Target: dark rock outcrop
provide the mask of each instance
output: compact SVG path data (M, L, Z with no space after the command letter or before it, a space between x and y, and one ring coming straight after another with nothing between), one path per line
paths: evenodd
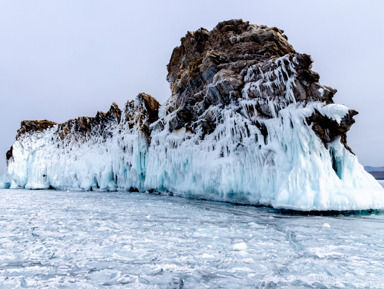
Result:
M125 121L129 126L130 130L137 126L147 139L148 143L150 142L150 125L158 120L158 112L160 105L158 101L154 98L148 94L144 93L140 93L137 97L135 101L130 101L126 103L125 110Z
M52 127L58 123L46 120L25 120L21 122L20 129L18 129L16 137L16 140L18 140L22 137L27 134L33 134L38 132L42 132L47 129ZM7 163L13 156L13 146L11 146L11 148L7 151L6 156Z
M60 140L75 141L81 143L88 140L93 137L97 138L101 137L105 139L112 136L111 131L120 124L126 124L130 127L137 125L149 140L150 136L149 126L158 119L158 110L160 105L157 100L148 94L142 93L137 96L136 100L129 101L126 103L124 112L120 109L116 103L112 104L108 112L97 112L96 117L80 117L58 124L47 120L39 121L21 121L21 127L18 131L16 139L18 140L31 134L38 132L42 132L47 129L54 127L55 134ZM12 147L7 153L7 160L12 157Z
M17 133L16 139L19 139L22 135L27 134L32 134L37 132L41 132L56 125L57 123L51 121L45 120L40 120L42 121L36 120L26 120L21 122L21 126Z
M334 141L338 137L340 137L340 140L349 151L353 153L351 149L347 144L347 132L350 128L356 121L352 118L359 113L354 110L349 110L347 114L343 117L340 123L338 123L334 120L328 118L328 117L324 116L316 110L315 113L310 116L307 120L308 124L311 125L313 130L316 134L322 141L325 145L330 142Z
M194 32L189 32L181 40L181 45L174 49L168 67L168 74L167 79L170 83L172 92L173 104L167 107L169 113L176 110L174 118L171 122L170 130L175 130L185 126L193 129L196 122L204 114L204 123L200 126L208 134L213 130L217 121L216 116L211 112L207 113L207 107L218 105L224 107L230 104L238 104L242 96L242 90L246 82L252 81L260 83L259 89L252 92L248 96L252 98L269 100L274 99L281 104L281 108L294 101L306 103L314 101L319 101L330 105L337 90L319 84L319 75L311 70L313 60L309 55L297 53L289 43L284 31L274 27L270 28L265 26L252 25L239 19L221 22L211 31L201 28ZM349 113L338 123L317 112L308 119L308 124L313 124L313 129L324 144L331 142L339 136L348 150L346 133L354 122L353 116L358 113L351 109ZM297 74L292 83L293 99L285 103L284 94L288 91L288 86L267 86L262 84L275 81L277 75L273 74L266 78L268 73L281 67L283 71L282 75L283 81L287 82L291 76L288 65L292 65ZM269 105L263 104L261 100L257 107L252 107L249 114L271 119L275 115ZM269 61L283 56L289 56L279 64ZM250 67L254 67L253 76L246 75ZM264 134L269 133L264 129Z
M13 155L13 146L11 146L11 148L7 151L6 156L7 163L12 157Z

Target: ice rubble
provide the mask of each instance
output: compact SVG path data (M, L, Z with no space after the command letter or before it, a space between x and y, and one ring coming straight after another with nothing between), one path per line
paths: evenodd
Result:
M249 98L249 93L260 85L247 76L253 73L255 68L251 66L245 78L247 82L242 92L242 99L237 108L233 105L223 108L212 106L208 110L221 115L221 119L213 133L202 137L201 132L191 133L184 128L170 133L168 124L173 114L165 115L153 124L150 145L138 127L130 129L123 118L117 126L106 127L112 136L106 139L95 135L82 143L73 138L67 143L61 141L56 134L57 125L44 131L26 135L13 144L13 159L8 165L9 187L14 188L43 189L52 187L59 189L78 189L123 190L130 189L168 191L184 196L233 202L270 205L274 207L301 210L355 210L384 208L384 191L371 175L365 172L355 156L337 139L325 146L305 120L316 111L338 121L349 111L345 106L315 102L306 104L296 102L291 91L294 82L286 81L285 103L271 99ZM270 107L274 117L264 120L249 112L260 101ZM266 137L256 125L255 121L262 121L269 133ZM135 99L135 106L145 107L140 99ZM281 85L281 81L277 78L275 85ZM291 65L292 75L296 73ZM283 103L284 107L275 109ZM158 126L159 121L165 126Z

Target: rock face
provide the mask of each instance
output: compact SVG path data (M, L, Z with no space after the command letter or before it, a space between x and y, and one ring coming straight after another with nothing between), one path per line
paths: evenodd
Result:
M168 74L167 79L171 84L173 103L169 110L177 111L176 118L172 124L171 129L178 129L186 125L190 127L212 105L223 106L241 102L244 88L246 83L257 83L257 90L253 89L248 97L252 99L257 99L257 104L249 113L267 118L273 118L277 113L264 103L273 97L281 108L293 102L312 102L317 101L331 103L336 90L319 84L319 75L311 70L311 65L313 61L309 55L296 53L281 30L275 27L257 26L241 20L231 20L220 23L210 32L203 28L193 32L189 32L181 41L181 45L175 48L168 66ZM343 144L346 145L346 133L354 122L353 117L357 112L352 110L338 123L316 111L307 120L308 124L313 124L313 129L325 144L334 140L340 135ZM202 129L212 130L215 123L207 119L207 125ZM267 60L276 59L286 56L280 63L274 63ZM279 75L275 73L267 74L282 68L283 72ZM278 84L292 80L289 87ZM292 93L287 100L286 93ZM251 77L244 78L251 72ZM296 74L293 80L292 74Z
M211 32L202 28L183 37L180 46L175 48L170 59L167 78L173 94L162 107L153 97L143 93L138 95L135 100L127 103L123 112L114 103L107 113L98 112L95 118L82 117L60 124L44 121L23 122L15 143L8 155L8 181L3 183L12 187L39 188L74 188L88 190L156 190L185 196L242 203L260 204L302 210L343 210L377 208L384 208L384 193L382 187L363 169L347 144L347 132L354 121L353 117L357 112L332 102L336 90L319 83L319 75L311 70L312 59L309 55L296 53L281 29L249 24L240 19L220 22Z

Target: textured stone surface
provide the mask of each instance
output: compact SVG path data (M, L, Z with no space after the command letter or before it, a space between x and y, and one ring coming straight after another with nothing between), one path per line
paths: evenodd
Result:
M52 127L58 123L46 120L42 120L40 121L38 120L32 121L25 120L21 122L21 126L17 133L16 139L17 139L21 136L27 133L32 133L41 132L48 128Z
M45 120L39 121L22 121L20 130L18 130L16 139L19 140L31 134L42 132L53 127L55 138L60 139L63 145L67 145L70 143L76 142L80 144L90 140L92 138L97 138L101 137L105 139L112 136L112 130L117 126L122 124L121 119L123 117L128 127L133 128L136 124L140 130L146 137L149 144L150 140L150 132L149 125L158 119L158 110L160 105L157 100L148 94L141 93L137 96L136 101L128 101L125 106L125 110L123 113L116 103L112 104L108 112L97 112L96 117L80 117L72 119L60 124L50 121ZM7 162L13 157L13 147L12 146L6 155Z
M344 116L339 125L335 120L332 120L325 116L321 115L318 111L307 119L308 124L312 124L312 127L317 136L322 140L324 144L334 141L336 137L340 136L340 140L349 151L352 152L351 148L347 144L347 132L355 121L352 117L358 114L358 112L354 110L349 110L348 115Z
M287 87L272 86L272 91L267 87L262 85L265 74L276 68L274 63L269 61L288 54L290 59L295 58L294 64L297 74L293 89L294 97L297 102L303 102L320 101L329 104L333 103L333 96L337 91L330 87L319 84L319 75L311 70L313 60L309 55L297 53L289 43L284 31L275 27L271 28L264 26L253 25L241 20L232 20L219 23L211 32L203 28L193 32L189 32L181 40L181 45L174 49L168 68L168 74L167 79L170 83L172 91L173 104L168 107L168 112L177 111L170 129L178 129L185 126L194 128L192 123L197 121L202 114L206 114L203 129L209 134L215 127L215 119L212 112L206 113L207 108L211 106L225 106L231 104L237 104L241 97L245 82L245 75L247 70L256 64L257 68L252 79L246 81L260 81L260 89L249 97L270 99L275 97L279 102ZM340 124L319 113L315 113L307 120L309 125L313 124L313 129L324 144L332 141L340 135L342 142L349 150L346 133L354 122L353 116L358 113L351 109L349 114L344 117ZM268 105L258 105L253 113L266 118L272 118L273 114ZM276 76L272 75L267 81L274 81ZM265 128L263 133L267 134ZM287 79L290 75L286 75Z

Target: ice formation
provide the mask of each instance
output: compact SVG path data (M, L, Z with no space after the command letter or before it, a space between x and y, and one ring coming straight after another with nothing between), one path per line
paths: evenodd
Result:
M355 210L384 208L384 191L380 184L364 170L347 144L346 132L354 122L353 117L356 112L333 102L334 89L318 83L319 75L311 70L312 59L307 55L297 53L288 42L282 30L250 24L241 20L232 20L219 23L211 32L202 28L185 36L173 52L168 68L168 80L171 85L172 95L162 107L149 95L142 93L122 111L114 104L108 113L98 113L94 119L83 117L60 124L44 121L24 121L11 151L7 153L8 163L7 172L2 181L2 187L38 189L127 190L171 192L183 196L240 203L269 205L274 207L301 210Z

